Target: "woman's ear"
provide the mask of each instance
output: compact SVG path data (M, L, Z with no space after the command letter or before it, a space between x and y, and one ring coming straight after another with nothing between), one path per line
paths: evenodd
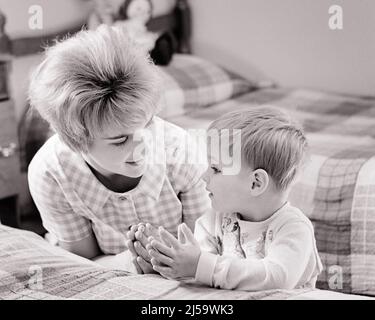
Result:
M269 184L269 177L268 173L264 170L262 169L256 169L250 173L250 191L252 196L258 196L264 193L264 192L267 188Z

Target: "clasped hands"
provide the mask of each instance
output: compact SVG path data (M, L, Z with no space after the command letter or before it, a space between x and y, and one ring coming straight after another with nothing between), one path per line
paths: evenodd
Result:
M140 224L132 226L127 234L128 238L127 245L134 257L134 262L139 273L153 273L158 272L164 277L170 279L187 279L195 277L196 270L201 252L200 248L191 231L185 223L179 225L177 239L170 233L162 227L156 228L148 223L140 223Z

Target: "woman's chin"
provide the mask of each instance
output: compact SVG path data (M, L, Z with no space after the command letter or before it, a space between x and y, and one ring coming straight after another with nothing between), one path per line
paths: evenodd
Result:
M126 165L126 167L124 169L122 174L129 177L134 178L142 176L145 172L146 170L146 166L145 164L142 164L138 165Z

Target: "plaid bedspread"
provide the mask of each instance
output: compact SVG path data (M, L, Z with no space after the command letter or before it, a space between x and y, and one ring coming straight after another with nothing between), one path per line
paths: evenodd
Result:
M313 293L313 289L277 290L272 290L253 292L222 290L179 283L180 282L165 279L157 275L135 275L119 270L108 269L90 261L76 256L57 247L52 246L40 237L33 233L0 225L0 300L55 300L68 299L91 300L114 300L118 299L157 300L179 299L188 300L194 300L203 299L207 300L268 299L284 299L303 298L303 295ZM325 293L317 291L318 298L325 298Z
M375 295L375 98L345 96L307 90L297 90L273 88L255 91L210 107L193 111L181 116L175 116L166 119L185 128L206 128L211 121L226 112L234 110L250 108L257 105L273 105L287 110L304 124L311 150L311 158L299 181L292 190L291 203L301 208L314 224L318 249L325 269L318 278L317 287L344 292L371 295Z

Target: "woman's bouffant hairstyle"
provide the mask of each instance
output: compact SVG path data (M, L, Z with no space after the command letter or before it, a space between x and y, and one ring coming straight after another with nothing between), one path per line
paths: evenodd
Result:
M57 133L62 141L75 151L86 152L94 138L107 127L120 126L130 129L138 126L157 112L159 103L159 77L157 68L146 53L140 49L136 45L122 28L102 25L95 30L82 30L75 35L46 49L44 59L32 74L29 89L29 99L31 106L37 109L42 117L46 120Z

